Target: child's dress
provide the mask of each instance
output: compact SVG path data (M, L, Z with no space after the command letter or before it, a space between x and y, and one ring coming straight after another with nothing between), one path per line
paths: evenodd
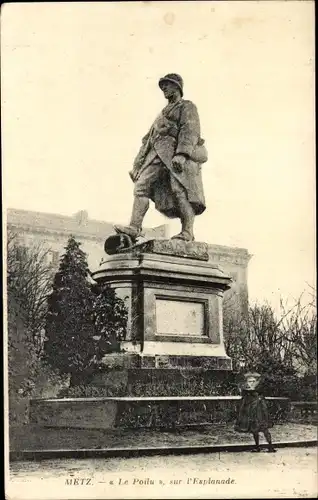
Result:
M254 433L262 432L273 426L269 418L269 414L266 399L255 390L248 390L244 389L242 394L242 398L237 417L234 429L239 432Z

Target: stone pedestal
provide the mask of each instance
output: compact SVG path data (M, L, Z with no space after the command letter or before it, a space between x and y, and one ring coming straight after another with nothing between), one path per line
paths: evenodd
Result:
M62 428L100 428L109 432L122 428L136 429L140 428L171 429L223 424L234 420L240 399L228 385L231 375L231 360L225 352L222 327L222 299L224 291L230 288L231 279L220 268L210 265L207 244L165 240L154 240L136 246L132 249L111 255L93 275L98 283L109 283L126 302L129 310L126 340L121 344L121 352L105 355L103 369L87 382L98 397L31 400L29 421L40 426ZM280 420L287 417L289 401L283 398L269 398L269 411L273 419Z
M118 363L118 377L123 378L128 370L133 370L128 378L136 378L136 370L146 370L140 377L155 389L157 379L162 387L162 375L165 371L164 379L168 382L179 379L179 372L192 371L191 376L195 378L196 371L198 381L193 383L195 388L201 380L200 372L210 370L217 371L232 370L231 359L226 355L223 339L222 314L222 300L224 291L230 288L231 278L220 269L209 262L208 245L204 243L188 242L177 240L153 240L137 245L131 249L109 256L92 277L99 283L108 283L127 304L129 312L126 339L121 343L122 356L105 356L105 368L109 362L114 370ZM107 378L100 374L91 382L101 386ZM174 376L169 370L176 371ZM132 394L136 396L136 391L132 390Z

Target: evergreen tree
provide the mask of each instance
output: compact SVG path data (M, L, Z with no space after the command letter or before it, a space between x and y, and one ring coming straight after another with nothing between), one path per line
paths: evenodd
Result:
M46 325L46 340L45 349L46 359L52 367L58 369L60 373L71 373L71 384L78 383L93 370L97 360L101 357L99 345L94 339L95 331L92 316L94 300L94 295L89 279L89 271L85 254L80 248L80 244L71 236L65 248L65 253L61 259L59 269L55 276L53 284L53 290L48 299L48 311Z
M109 285L105 284L95 288L96 295L93 310L93 318L96 331L96 335L100 336L100 343L105 353L119 351L121 341L125 340L127 325L128 311L124 301L118 297L114 289L112 289Z

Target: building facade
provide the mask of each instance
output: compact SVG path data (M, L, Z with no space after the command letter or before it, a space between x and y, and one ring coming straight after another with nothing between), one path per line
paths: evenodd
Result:
M84 209L71 216L12 209L7 210L7 230L17 235L19 245L28 247L34 245L41 244L48 249L47 258L52 267L58 267L60 257L63 253L68 239L71 235L81 243L81 247L86 254L89 268L93 271L97 269L105 255L103 247L106 237L113 233L113 223L89 219L88 214ZM246 312L248 304L248 264L251 256L246 249L217 245L209 245L210 256L212 263L220 267L233 278L232 290L226 292L224 301L232 310ZM147 237L169 237L168 225L163 225L144 230Z

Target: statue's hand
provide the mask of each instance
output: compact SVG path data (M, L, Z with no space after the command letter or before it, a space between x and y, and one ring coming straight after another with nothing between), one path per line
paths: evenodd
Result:
M183 155L179 155L177 154L172 160L172 164L176 172L180 173L183 171L183 167L185 163L186 159Z

